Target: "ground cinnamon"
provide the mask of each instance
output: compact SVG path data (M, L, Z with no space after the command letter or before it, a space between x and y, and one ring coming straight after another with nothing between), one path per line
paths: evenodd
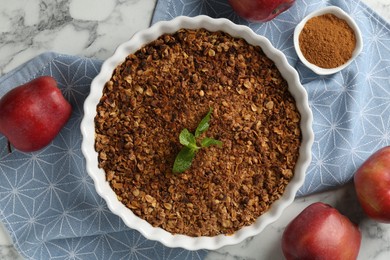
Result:
M323 68L334 68L340 66L346 62L351 58L356 45L356 38L354 32L345 20L339 18L332 14L319 15L308 20L300 34L299 39L300 48L302 53L309 62Z

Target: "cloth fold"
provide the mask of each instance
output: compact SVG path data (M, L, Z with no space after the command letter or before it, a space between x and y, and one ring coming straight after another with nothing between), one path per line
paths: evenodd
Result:
M225 17L237 23L248 25L257 33L265 36L286 55L288 62L298 70L303 85L309 94L309 101L314 117L313 127L315 134L315 141L312 150L313 160L307 172L306 180L298 195L301 196L337 187L351 180L355 170L373 151L390 144L390 25L359 0L343 1L297 1L293 7L268 23L249 23L235 15L226 0L192 1L158 0L152 23L182 15L193 16L203 14L215 17ZM92 181L85 170L85 163L81 151L81 135L79 127L83 114L83 103L89 92L91 81L99 72L103 61L49 52L38 56L0 78L0 97L13 88L41 75L50 75L56 78L61 89L74 108L72 117L52 143L40 151L32 153L8 152L5 137L0 134L0 218L8 230L19 252L26 258L38 259L66 258L73 256L85 259L203 259L207 251L190 251L168 248L157 242L147 240L139 233L126 227L118 217L110 212L105 203L97 194ZM353 17L362 31L364 42L363 52L350 66L339 73L329 76L317 76L303 66L296 56L292 40L294 27L306 14L328 5L338 5Z

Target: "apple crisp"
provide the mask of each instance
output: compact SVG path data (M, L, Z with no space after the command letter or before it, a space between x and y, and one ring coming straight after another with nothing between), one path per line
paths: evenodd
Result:
M294 99L288 90L288 85L273 62L265 55L260 47L250 45L243 39L233 37L221 31L211 32L204 29L191 30L183 29L171 34L165 34L127 57L123 63L117 66L111 78L105 85L95 119L96 142L94 147L98 153L99 167L105 170L107 180L121 202L139 217L174 234L182 234L190 236L215 236L221 234L232 234L244 226L250 225L260 216L267 211L274 201L280 198L293 175L301 141L300 118ZM202 118L207 114L211 107L213 111L207 136L223 141L222 147L214 146L199 150L189 170L179 174L172 173L173 163L182 146L179 141L179 133L185 128L193 132Z

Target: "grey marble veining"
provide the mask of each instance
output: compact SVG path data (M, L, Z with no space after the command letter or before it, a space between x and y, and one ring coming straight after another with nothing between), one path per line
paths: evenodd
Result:
M7 4L2 1L0 9L0 75L4 74L22 63L45 51L56 51L64 53L104 59L108 57L113 53L115 46L128 39L137 31L148 27L156 0L136 0L122 1L118 0L96 1L41 0L17 1L6 0Z
M1 0L0 5L0 75L4 74L37 55L46 51L55 51L64 53L104 59L111 56L117 45L128 39L137 31L148 27L157 0L31 0L27 1L17 0ZM385 260L390 259L390 225L380 224L368 219L362 212L356 201L353 185L347 185L339 189L298 199L288 208L280 219L265 229L262 234L248 239L238 245L225 247L209 254L208 259L214 260L231 259L271 259L275 260L283 259L280 248L280 239L284 229L290 220L310 204L316 201L322 201L333 205L359 225L363 235L362 247L360 252L359 259ZM12 246L12 242L2 229L0 224L0 259L18 259L18 255ZM390 0L363 0L381 15L390 21Z
M0 259L1 259L8 260L6 259L13 260L19 260L23 259L16 251L13 247L12 245L6 245L4 246L0 246Z

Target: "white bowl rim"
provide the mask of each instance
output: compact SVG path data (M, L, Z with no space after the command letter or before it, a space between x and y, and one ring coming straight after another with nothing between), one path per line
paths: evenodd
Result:
M354 59L361 53L363 46L363 41L360 29L352 17L342 9L336 6L329 6L317 10L311 13L304 18L296 27L294 31L293 42L294 40L294 47L299 58L303 64L314 72L319 75L330 75L338 72L342 70L351 64ZM307 21L312 18L318 16L328 13L332 14L344 20L345 20L355 33L356 41L356 46L351 58L344 64L334 68L328 69L319 67L314 64L309 62L304 56L300 49L299 40L299 35Z
M313 116L309 106L307 93L300 82L298 73L288 62L284 54L272 46L268 39L255 33L247 26L235 24L229 20L224 18L215 19L204 15L193 17L180 16L168 21L161 21L144 30L138 32L128 41L119 45L114 54L103 63L100 72L92 81L90 94L86 99L84 105L84 115L80 127L83 138L81 148L86 160L86 168L89 176L93 179L97 193L105 200L110 210L121 218L127 226L138 231L148 239L160 242L169 247L179 247L189 250L198 250L203 249L214 250L227 245L237 244L250 237L258 234L269 224L277 220L286 207L292 203L299 188L303 185L306 171L311 161L311 149L314 138L312 127ZM106 180L104 170L98 168L97 153L94 148L95 137L94 124L94 118L96 114L96 106L101 97L104 84L110 79L113 71L118 64L122 63L127 56L164 33L171 33L175 32L181 28L193 29L204 28L211 31L222 30L233 36L243 38L251 44L259 45L268 57L272 59L290 86L297 86L290 91L296 100L297 107L301 115L301 121L302 143L300 148L298 161L296 165L294 178L287 186L283 196L271 206L271 208L254 223L239 230L232 235L220 235L213 237L191 237L179 234L174 235L160 228L154 227L144 220L136 216L133 212L120 202Z

